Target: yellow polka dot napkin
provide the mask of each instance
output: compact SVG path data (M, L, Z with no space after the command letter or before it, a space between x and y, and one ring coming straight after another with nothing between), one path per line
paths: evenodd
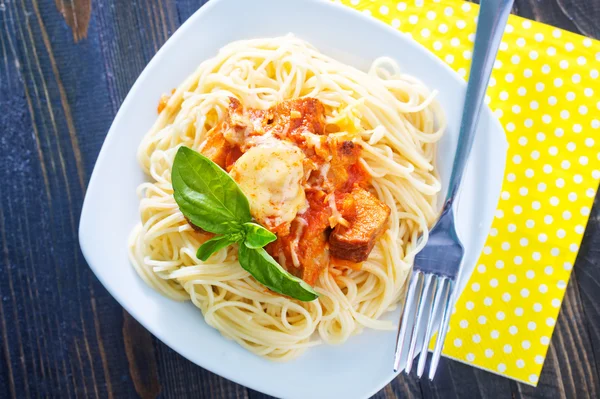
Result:
M487 93L486 101L504 126L509 146L503 190L493 224L477 266L456 306L444 350L445 356L533 385L537 384L572 266L580 244L600 178L600 42L515 16L510 16ZM478 11L477 5L456 0L420 0L404 1L342 0L345 4L385 22L407 34L430 50L466 78L470 62Z

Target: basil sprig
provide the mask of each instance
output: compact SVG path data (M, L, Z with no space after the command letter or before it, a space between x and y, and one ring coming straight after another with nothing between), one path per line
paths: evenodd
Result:
M262 247L278 239L273 233L256 223L252 222L248 200L232 177L211 160L187 147L181 146L174 159L171 176L175 200L184 216L194 225L217 235L200 246L197 252L198 259L205 261L215 252L234 243L239 243L238 258L240 265L258 281L273 291L303 301L312 301L319 295L304 281L290 274L277 263Z

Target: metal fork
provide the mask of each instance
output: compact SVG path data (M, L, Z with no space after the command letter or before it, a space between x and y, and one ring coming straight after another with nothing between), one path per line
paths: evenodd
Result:
M514 0L481 0L469 81L467 87L458 143L449 187L440 218L429 233L429 240L421 252L416 256L405 303L401 326L398 332L394 364L394 372L404 368L406 373L410 373L416 349L419 348L421 353L418 361L417 374L420 379L425 368L429 343L434 332L439 329L429 369L429 380L433 379L438 365L456 296L455 287L465 251L455 230L454 213L454 204L473 142L481 108L503 32Z

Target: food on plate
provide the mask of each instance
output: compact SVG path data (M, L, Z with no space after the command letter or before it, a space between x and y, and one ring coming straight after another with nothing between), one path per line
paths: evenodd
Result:
M189 300L201 310L207 323L251 351L274 360L290 360L320 342L341 343L364 328L389 329L395 326L379 317L398 306L415 253L425 244L428 228L438 214L436 199L441 187L434 165L436 142L443 136L445 118L431 91L415 78L402 73L395 61L379 57L366 73L330 58L298 38L290 36L234 42L221 49L216 57L203 62L175 91L160 98L158 119L140 144L138 158L150 180L139 187L141 222L132 232L129 244L130 260L143 280L162 294L179 301Z

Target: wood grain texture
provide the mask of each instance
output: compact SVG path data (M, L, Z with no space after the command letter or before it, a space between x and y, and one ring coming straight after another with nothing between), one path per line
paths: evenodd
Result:
M0 398L58 397L63 398L191 397L210 398L267 398L262 394L242 387L190 363L156 339L125 312L94 277L78 249L77 228L86 185L108 128L131 86L150 59L179 26L206 1L196 0L0 0L0 183ZM539 384L537 389L443 358L434 383L402 374L374 396L380 398L517 398L600 397L600 205L597 197ZM600 0L515 0L514 13L600 39Z

